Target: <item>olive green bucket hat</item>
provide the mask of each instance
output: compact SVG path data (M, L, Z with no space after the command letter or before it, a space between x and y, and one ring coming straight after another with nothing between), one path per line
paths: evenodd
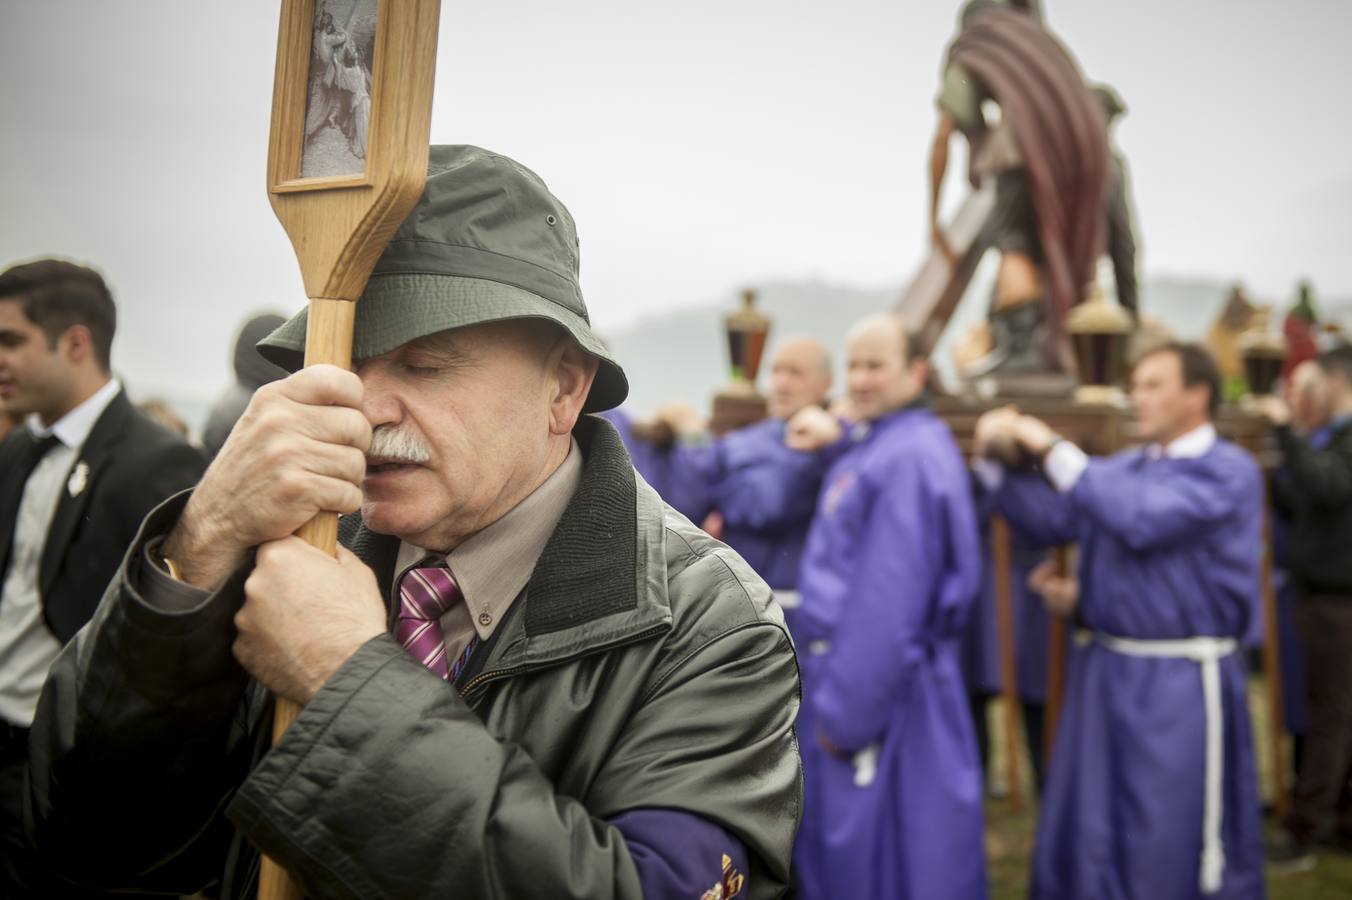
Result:
M601 361L584 409L588 413L618 407L628 394L627 378L592 329L578 282L579 259L577 235L571 215L537 175L509 158L472 146L431 146L425 191L378 261L356 310L352 356L358 360L384 354L407 342L447 329L519 318L543 318L563 326L583 348ZM307 316L302 310L257 345L265 358L292 372L302 367Z

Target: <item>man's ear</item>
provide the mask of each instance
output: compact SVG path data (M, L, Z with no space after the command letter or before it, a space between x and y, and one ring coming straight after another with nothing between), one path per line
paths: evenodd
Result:
M94 352L91 333L85 325L77 324L71 326L58 337L58 348L73 362L80 363L92 358Z
M577 422L599 368L599 360L584 350L570 336L563 336L550 352L549 363L551 373L550 420L551 433L558 435L570 433Z

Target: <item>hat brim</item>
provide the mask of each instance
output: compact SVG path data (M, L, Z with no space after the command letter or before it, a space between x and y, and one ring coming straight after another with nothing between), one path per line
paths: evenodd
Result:
M539 318L553 321L569 332L579 345L601 362L583 410L586 414L618 407L628 395L628 379L584 318L537 294L496 281L448 275L402 274L373 275L356 307L352 356L356 360L379 356L413 340L449 329L521 318ZM303 366L308 311L302 310L257 344L260 355L291 373Z

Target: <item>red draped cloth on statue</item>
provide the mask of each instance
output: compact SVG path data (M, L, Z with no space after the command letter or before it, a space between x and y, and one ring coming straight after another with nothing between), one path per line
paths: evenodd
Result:
M1059 333L1068 310L1084 297L1103 247L1105 223L1105 200L1110 170L1107 131L1103 112L1067 49L1038 22L1024 13L991 8L974 15L949 49L949 61L962 67L994 97L1015 138L1026 169L1046 271L1051 320Z

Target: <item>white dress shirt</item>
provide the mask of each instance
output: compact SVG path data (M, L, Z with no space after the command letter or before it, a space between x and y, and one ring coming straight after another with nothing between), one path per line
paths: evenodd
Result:
M71 476L80 450L101 415L122 388L115 378L47 429L33 418L27 425L40 440L52 435L61 441L44 455L27 479L17 515L8 571L0 592L0 719L25 728L31 724L44 680L62 645L45 625L39 582L41 561L47 536L63 490L75 490Z

